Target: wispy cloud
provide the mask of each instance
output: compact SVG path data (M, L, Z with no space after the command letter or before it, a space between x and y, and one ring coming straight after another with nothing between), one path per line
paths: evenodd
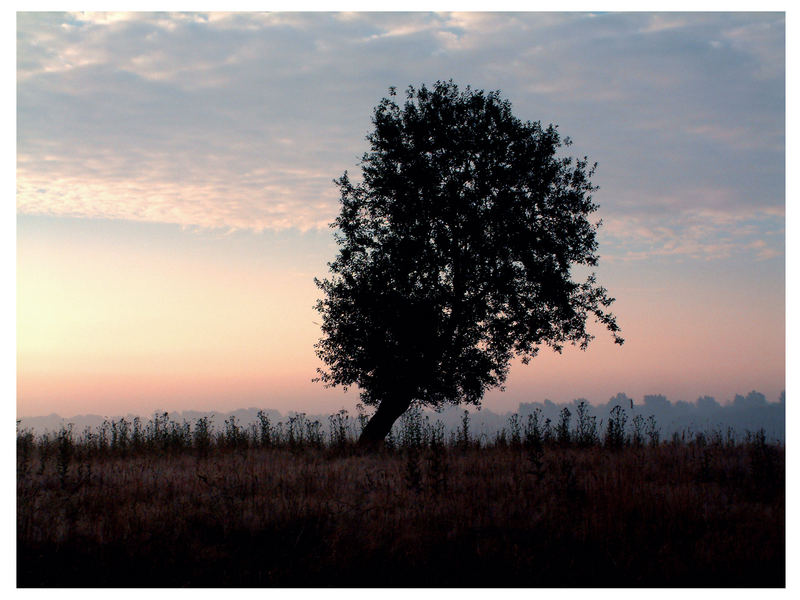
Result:
M670 257L683 260L711 260L745 256L749 255L761 260L782 256L785 251L784 213L778 210L745 209L732 211L716 209L697 208L692 210L666 211L659 216L631 215L615 215L606 220L601 230L601 245L609 250L603 254L603 260L616 261L642 260L660 257Z
M760 257L783 250L775 240L736 242L741 227L778 224L784 201L784 20L782 14L399 13L180 13L19 13L18 18L18 212L158 221L205 227L265 229L324 227L336 215L336 191L330 180L355 166L364 148L372 108L389 87L453 78L460 83L503 91L522 118L554 122L577 141L574 150L600 162L598 201L608 228L608 256L648 256L654 253L714 257L744 250ZM724 214L738 214L734 225L724 222Z

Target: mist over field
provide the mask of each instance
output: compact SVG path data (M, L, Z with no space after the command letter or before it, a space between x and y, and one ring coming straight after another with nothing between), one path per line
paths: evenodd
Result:
M785 443L785 391L776 399L767 399L763 393L752 391L745 395L737 394L731 402L721 402L710 396L702 396L694 402L678 401L672 402L662 394L645 395L642 399L635 400L620 392L603 404L587 404L590 416L595 416L601 430L611 410L618 405L624 409L629 419L640 414L644 419L654 415L663 439L675 435L717 431L727 433L728 428L732 428L737 436L763 429L768 440ZM285 422L291 417L302 413L308 421L318 420L327 432L330 414L308 414L291 411L284 413L274 409L249 407L230 411L172 411L168 413L172 420L192 423L203 417L209 417L209 421L217 431L221 430L225 420L235 416L237 424L245 428L257 422L257 413L261 409L273 423ZM88 428L100 427L104 420L124 417L130 420L137 416L145 420L153 415L100 415L88 414L69 417L52 414L45 416L25 417L20 420L20 428L28 429L35 433L56 432L63 424L72 423L77 434ZM470 410L470 426L476 437L484 436L488 441L508 425L512 412L499 413L485 408L476 410L473 406ZM554 426L565 407L574 417L580 398L567 403L560 403L549 401L520 403L516 413L523 419L540 408L543 419L550 419ZM452 406L439 412L424 410L421 414L432 422L441 421L448 432L458 430L462 425L465 407ZM349 413L356 427L358 412Z

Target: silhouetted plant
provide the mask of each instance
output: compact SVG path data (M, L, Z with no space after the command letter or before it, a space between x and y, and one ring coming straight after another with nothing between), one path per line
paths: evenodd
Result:
M517 448L521 446L522 440L521 428L519 415L517 413L513 413L509 418L508 423L509 423L510 445Z
M209 417L205 416L197 419L193 433L193 439L195 447L200 457L206 457L210 448L212 440L212 434L209 421Z
M170 420L167 436L167 446L170 451L175 452L179 452L192 446L191 426L185 419L180 423ZM241 437L244 437L243 432Z
M589 447L597 444L599 440L598 438L596 417L589 414L589 405L585 400L581 400L577 405L576 410L576 421L575 440L578 445L582 447Z
M401 427L400 432L400 445L404 448L420 448L422 440L422 423L421 412L418 407L414 406L404 413L400 420Z
M433 423L429 415L425 415L421 425L421 447L432 447L438 444L443 444L445 435L444 424L438 419Z
M540 408L536 407L532 414L528 415L525 432L525 443L528 448L541 447L543 442L542 425L541 427L542 412Z
M647 420L647 424L646 431L651 446L654 447L658 446L660 442L660 429L658 426L654 415L650 415Z
M32 459L34 444L34 434L28 429L19 429L20 421L17 421L17 453L18 457L17 470L18 477L27 475L31 469L30 464Z
M358 426L359 428L359 435L362 434L369 420L369 418L366 412L364 405L359 402L356 406Z
M308 425L308 419L306 413L301 412L290 416L288 419L286 431L287 435L287 443L291 449L297 449L305 444L309 430Z
M612 448L622 448L625 444L625 427L627 420L627 416L624 409L621 406L617 405L611 409L606 431L605 442L606 446Z
M430 444L432 448L440 449L445 447L445 427L444 423L437 419L437 420L432 427L431 432Z
M463 414L461 421L461 427L459 433L459 444L463 449L467 449L471 445L470 434L470 418L469 411L465 410L464 409Z
M110 445L110 430L111 428L108 419L104 419L103 423L98 427L97 444L97 449L102 452L106 450Z
M257 413L259 438L258 439L258 444L263 448L272 446L274 442L272 426L268 415L263 410L259 410Z
M634 447L639 448L644 445L644 418L639 414L635 414L632 419L632 436L631 440Z
M444 425L441 421L437 420L430 428L428 461L429 463L429 477L433 491L436 493L447 489L447 470L445 458L446 454L445 443L445 430Z
M126 454L130 444L130 423L124 418L120 418L119 421L111 421L111 448L123 455Z
M349 436L348 431L350 418L346 409L342 409L333 415L329 415L329 433L332 446L340 449L345 447L349 441Z
M276 447L286 443L288 437L287 433L287 429L284 425L284 423L279 421L272 429Z
M542 430L542 436L544 444L549 445L553 443L554 439L554 435L551 418L546 418Z
M569 445L571 439L570 432L571 411L567 407L563 407L559 414L559 421L556 427L556 440L559 445L564 446Z
M693 444L701 448L703 448L708 445L705 433L701 432L695 432L692 441Z
M503 385L514 355L529 363L545 343L559 352L567 342L585 349L594 336L587 331L587 320L594 319L610 331L616 343L622 343L614 315L607 310L614 301L591 273L582 283L573 281L574 265L598 265L596 231L600 223L589 218L599 207L592 201L594 164L560 156L560 149L571 144L553 125L543 128L539 122L523 122L512 115L511 104L497 93L462 89L451 81L407 90L405 105L397 104L395 89L375 107L369 151L361 159L362 182L353 185L346 173L337 181L342 209L335 223L339 254L329 265L331 278L314 281L324 294L315 307L322 317L322 337L314 347L328 369L319 369L319 381L328 386L358 385L363 403L378 408L361 434L362 444L374 445L383 440L395 421L412 405L479 404L486 390Z
M724 444L723 431L719 428L715 428L708 433L708 437L709 443L712 447L717 448L722 448Z
M321 427L321 423L317 420L311 421L310 420L306 422L306 438L309 445L313 448L322 448L323 442Z
M145 430L145 442L151 449L158 449L162 451L167 451L169 444L169 415L167 411L162 413L154 413L153 417L147 424Z
M51 454L51 450L52 446L50 436L46 431L38 438L37 446L39 457L39 468L37 474L40 476L44 474L47 462Z
M725 443L726 447L731 448L735 447L736 443L736 432L732 426L728 426L726 433L726 439Z
M144 434L142 426L140 417L136 416L133 420L132 427L132 445L135 451L139 451L144 448L145 444Z
M508 440L507 442L506 432L505 428L501 428L500 430L495 433L494 442L495 447L504 448L508 446Z
M66 480L71 460L74 454L73 434L72 432L73 426L70 422L69 424L61 426L57 436L57 461L56 465L57 471L62 488L66 484Z
M91 426L85 426L81 436L79 436L79 440L80 440L87 451L91 451L97 453L100 449L98 442L98 434L93 431Z

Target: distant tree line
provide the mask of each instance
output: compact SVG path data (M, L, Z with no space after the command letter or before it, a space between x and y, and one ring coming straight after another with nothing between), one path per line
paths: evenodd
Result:
M734 435L745 436L747 431L764 430L771 439L781 441L785 440L785 391L781 394L778 402L767 402L766 397L757 391L752 391L746 395L736 395L731 404L720 404L711 396L702 396L694 403L682 401L672 403L663 395L645 395L642 402L638 403L624 393L619 393L612 397L605 404L591 405L581 398L565 404L559 404L548 401L533 403L521 403L518 411L522 416L540 409L544 417L555 421L562 410L567 407L574 414L579 404L585 403L587 412L604 421L616 405L627 409L632 420L639 416L646 420L652 416L659 424L664 435L732 429Z

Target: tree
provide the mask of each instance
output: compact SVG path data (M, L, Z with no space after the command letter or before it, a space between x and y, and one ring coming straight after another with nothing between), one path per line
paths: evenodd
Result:
M539 122L522 122L512 115L511 104L495 91L460 90L452 81L408 89L402 108L393 87L373 112L374 130L367 136L370 146L361 161L362 182L352 183L346 171L337 181L342 211L334 223L339 254L330 265L331 278L314 281L325 296L317 302L323 336L314 348L328 369L319 369L317 379L329 387L358 385L364 404L378 407L361 435L362 444L377 444L387 435L396 419L413 404L435 407L461 403L478 405L486 390L504 384L512 357L519 356L526 365L545 344L559 353L567 342L585 349L593 338L585 326L591 315L621 343L615 318L607 309L613 301L592 273L580 284L571 279L573 265L597 265L597 227L586 218L597 209L591 195L597 188L589 182L596 165L556 155L561 146L570 146L553 125L543 128Z

